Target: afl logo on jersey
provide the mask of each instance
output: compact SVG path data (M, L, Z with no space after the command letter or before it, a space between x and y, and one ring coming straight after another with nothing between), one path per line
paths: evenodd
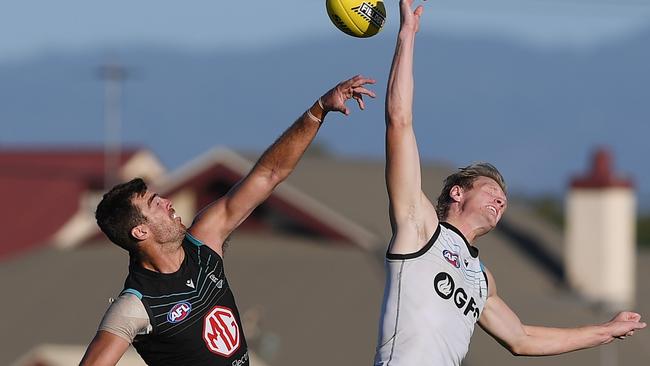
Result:
M227 357L231 355L239 349L240 345L240 330L235 316L231 309L220 306L216 306L204 317L203 338L209 350L216 354Z
M189 314L191 310L191 304L188 302L180 302L173 306L167 315L167 320L171 323L177 323L183 321Z
M451 252L448 250L444 250L442 253L445 259L456 268L460 268L460 265L459 258L458 254Z

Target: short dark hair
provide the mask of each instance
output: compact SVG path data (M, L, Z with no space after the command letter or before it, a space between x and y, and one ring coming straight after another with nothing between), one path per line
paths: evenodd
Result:
M491 178L499 184L504 193L506 193L506 185L503 177L496 167L491 164L484 162L472 164L463 168L459 168L458 171L452 174L445 179L442 191L437 200L436 210L439 220L446 220L450 206L453 201L450 195L451 189L455 186L459 186L466 190L471 189L475 181L481 176Z
M133 204L132 199L137 196L143 196L147 190L147 186L143 179L136 178L131 181L114 186L109 192L105 193L96 210L95 216L97 223L100 228L112 242L125 249L130 252L134 251L138 242L131 234L131 229L136 226L146 222L146 218L142 213L138 207Z

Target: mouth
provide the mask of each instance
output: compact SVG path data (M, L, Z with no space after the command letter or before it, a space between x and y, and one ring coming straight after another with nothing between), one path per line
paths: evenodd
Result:
M498 210L493 206L487 206L487 208L496 218L498 215Z
M174 220L179 219L180 221L180 216L178 216L173 208L172 208L170 212L170 217Z

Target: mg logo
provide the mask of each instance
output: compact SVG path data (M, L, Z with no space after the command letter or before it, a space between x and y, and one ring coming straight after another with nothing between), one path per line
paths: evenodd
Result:
M222 356L227 357L237 351L240 346L240 330L235 316L230 308L216 306L204 317L203 338L209 350L212 352Z

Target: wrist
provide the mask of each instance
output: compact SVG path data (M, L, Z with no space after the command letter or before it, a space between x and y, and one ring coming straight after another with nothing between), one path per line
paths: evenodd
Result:
M308 117L313 120L321 124L322 124L323 121L327 113L320 98L306 111Z

